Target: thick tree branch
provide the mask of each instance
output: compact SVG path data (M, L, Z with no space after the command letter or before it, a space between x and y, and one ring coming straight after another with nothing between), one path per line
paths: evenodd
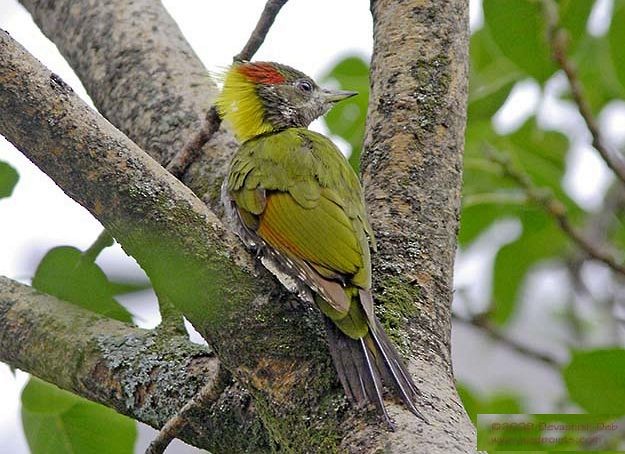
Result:
M256 267L253 258L192 193L123 135L84 104L61 79L44 68L5 33L0 31L0 130L2 134L44 171L72 197L98 218L131 256L135 257L151 279L157 294L169 297L216 350L222 362L252 395L257 409L274 442L285 449L304 450L334 449L344 435L366 433L367 437L352 439L355 449L363 449L383 443L382 431L374 419L367 425L366 415L350 408L338 383L324 340L323 323L319 312L287 296L281 286L261 267ZM367 427L367 431L358 431L354 427Z
M464 0L439 1L433 0L417 1L371 0L374 28L374 46L371 67L371 92L369 102L367 131L361 165L367 203L379 246L378 253L373 256L375 295L381 318L391 330L391 334L412 356L410 365L428 405L425 415L432 424L424 427L412 426L411 430L419 435L412 441L412 452L445 453L462 453L475 451L475 431L463 409L453 381L450 353L452 278L460 202L462 157L466 116L468 54L468 2ZM393 443L400 444L408 431L388 436Z
M155 332L141 329L84 310L6 278L0 276L0 361L30 372L61 387L113 408L119 412L157 428L161 427L180 407L203 387L211 390L211 403L203 408L201 419L196 416L195 424L186 426L178 435L187 442L219 452L237 442L245 443L233 447L229 452L248 450L261 452L268 451L268 440L247 393L241 390L234 397L231 380L210 349L190 343L186 336L163 336ZM238 431L247 433L247 437L239 437Z

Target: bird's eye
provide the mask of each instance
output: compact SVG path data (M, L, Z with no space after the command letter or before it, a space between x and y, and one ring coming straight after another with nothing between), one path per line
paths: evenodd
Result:
M305 80L301 80L296 83L296 87L300 90L307 93L311 92L313 90L313 86L312 85L309 81Z

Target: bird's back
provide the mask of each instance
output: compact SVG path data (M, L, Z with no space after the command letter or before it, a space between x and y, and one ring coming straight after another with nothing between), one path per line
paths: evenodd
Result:
M368 238L371 234L364 207L361 188L357 177L341 153L331 141L322 135L304 128L292 128L280 132L262 135L245 142L233 158L228 178L228 190L238 209L243 223L265 242L294 260L302 260L323 278L339 283L368 289L370 285L370 262Z

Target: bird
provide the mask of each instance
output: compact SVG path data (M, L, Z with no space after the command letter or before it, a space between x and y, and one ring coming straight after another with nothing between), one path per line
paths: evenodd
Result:
M384 385L416 416L426 421L417 407L419 392L400 356L375 314L372 291L370 247L375 251L375 238L366 213L363 191L357 175L334 143L323 135L308 129L310 123L330 110L337 102L355 96L356 92L321 88L311 77L289 66L274 62L235 62L223 75L223 87L215 102L218 115L232 130L240 145L231 160L221 193L226 215L237 234L248 247L256 252L263 265L275 275L285 287L303 300L317 305L324 317L330 353L340 382L349 401L360 409L372 405L393 431L394 426L384 404Z

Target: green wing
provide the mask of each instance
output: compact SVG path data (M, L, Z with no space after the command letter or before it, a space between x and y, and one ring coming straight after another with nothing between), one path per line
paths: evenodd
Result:
M366 289L370 288L370 263L368 237L372 238L366 216L359 182L352 169L333 143L323 136L305 129L294 128L275 134L261 137L245 142L233 160L228 180L228 190L235 202L242 221L270 246L291 259L300 260L317 273L325 285L338 288L343 295L327 302L343 315L348 311L352 295L344 295L353 286Z
M284 250L306 261L326 277L355 275L364 267L363 252L353 225L342 209L326 197L321 196L312 208L304 208L287 192L274 192L267 196L266 207L260 218L257 234L277 250Z

